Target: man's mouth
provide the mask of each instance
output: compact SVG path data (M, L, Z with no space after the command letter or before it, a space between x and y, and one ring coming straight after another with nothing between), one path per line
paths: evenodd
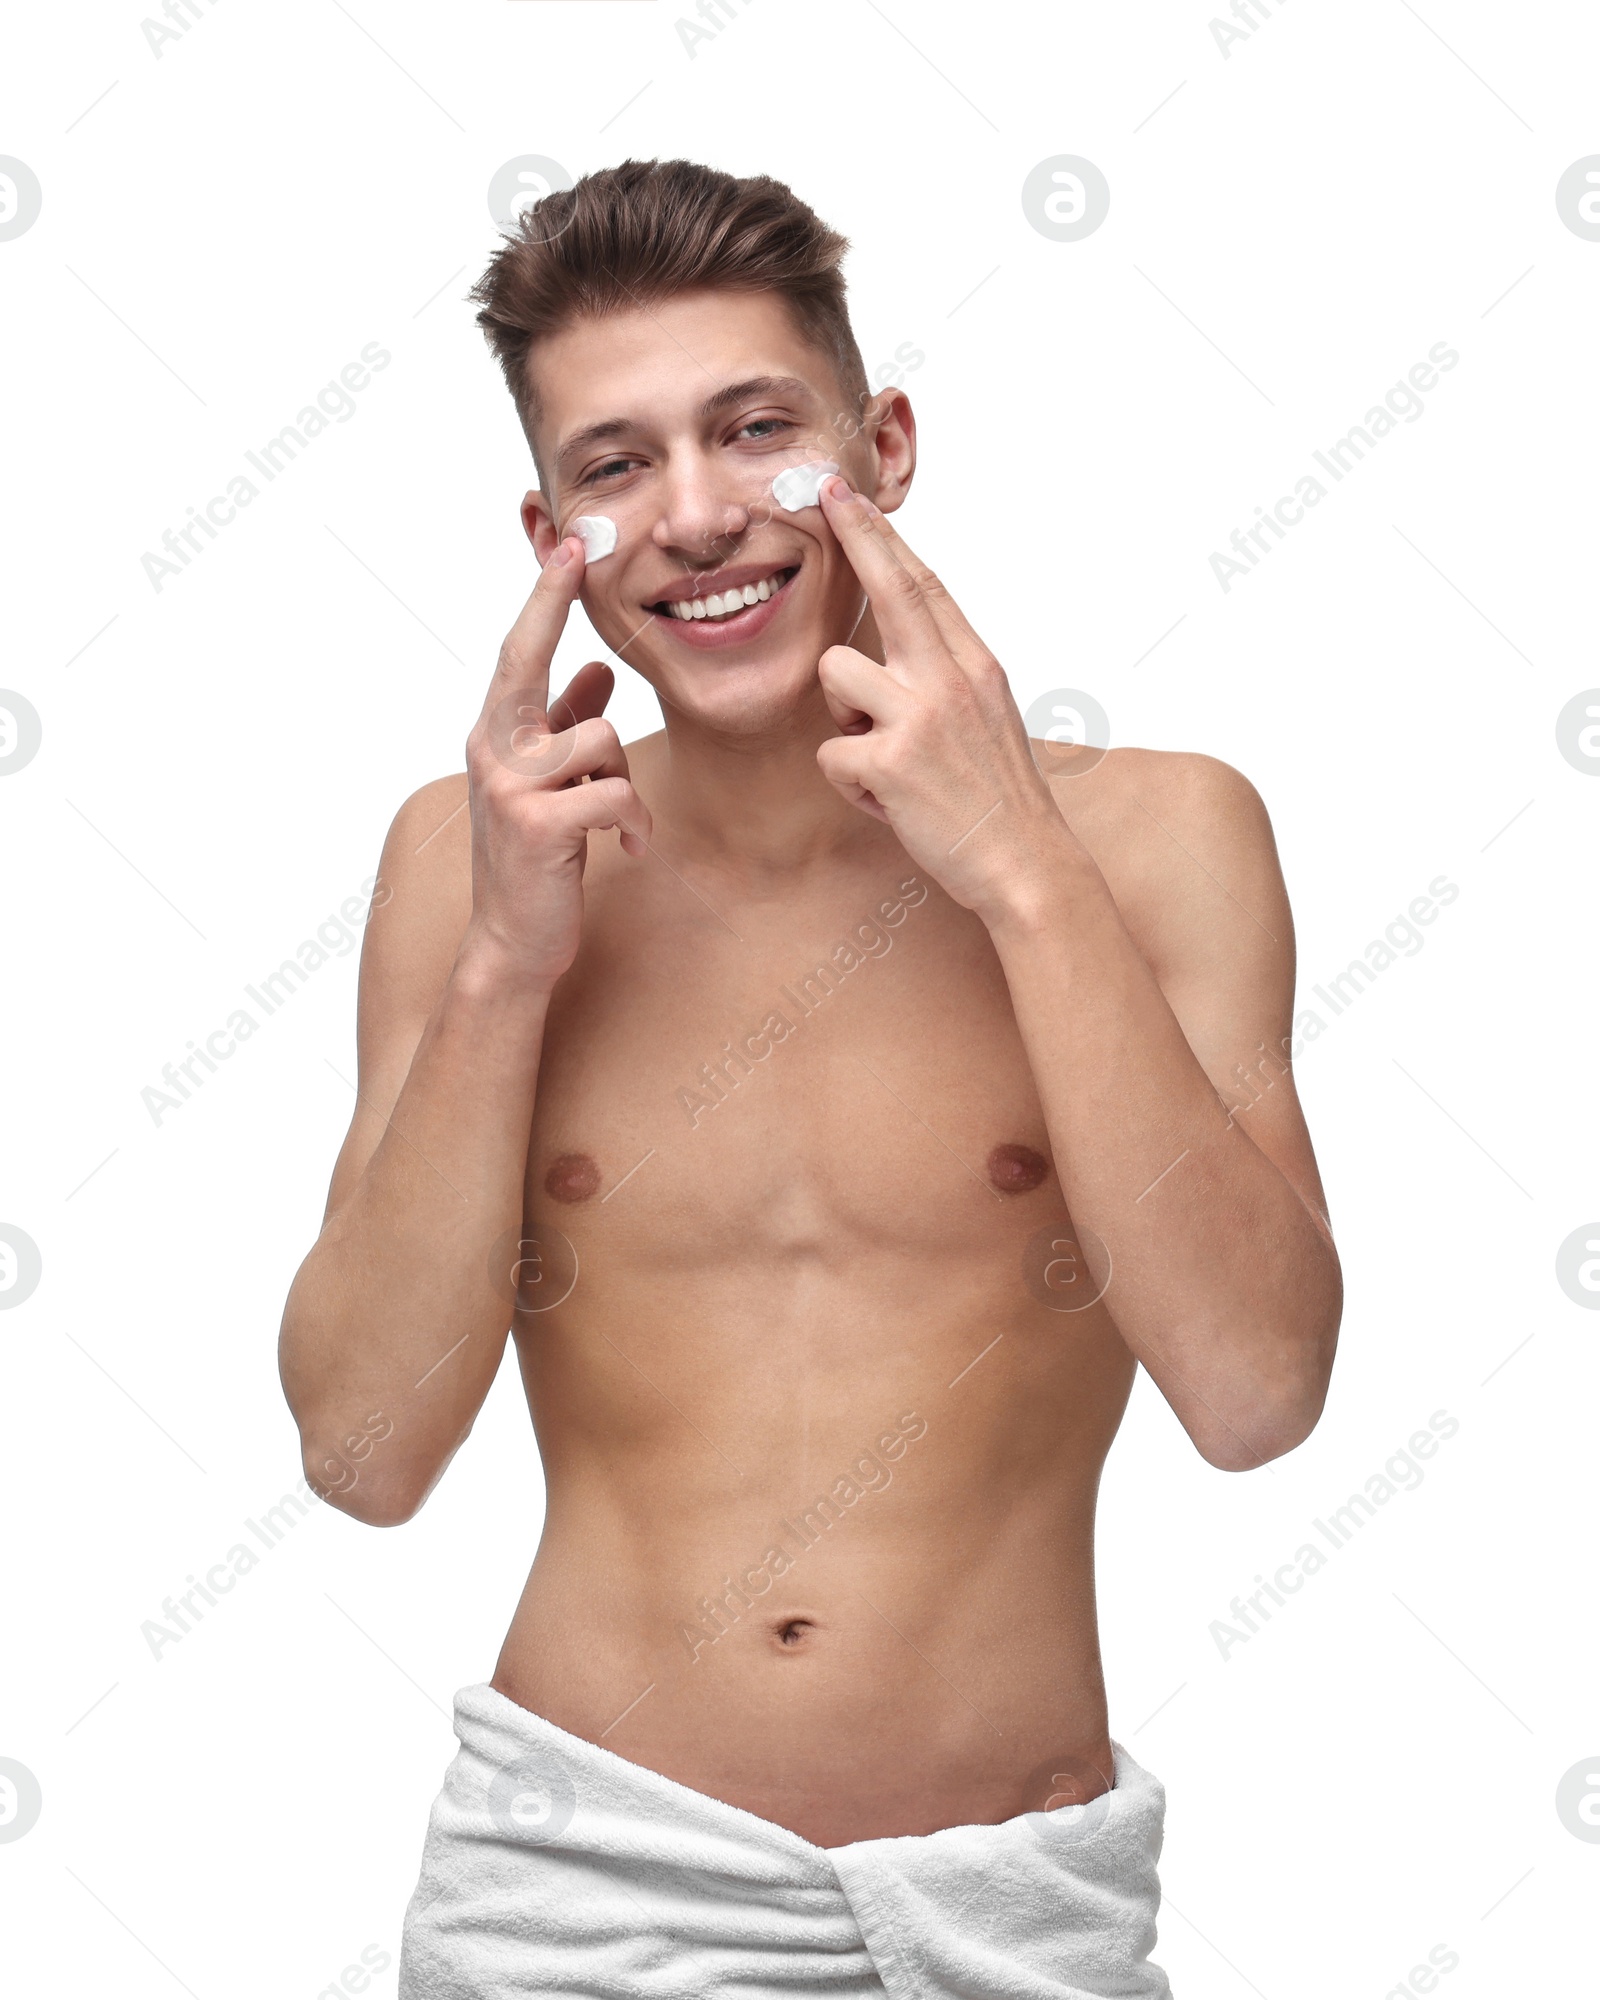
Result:
M733 624L764 625L768 618L751 615L778 596L798 573L798 564L759 573L750 567L716 574L707 580L715 587L683 592L658 600L648 607L653 613L672 622L715 626Z

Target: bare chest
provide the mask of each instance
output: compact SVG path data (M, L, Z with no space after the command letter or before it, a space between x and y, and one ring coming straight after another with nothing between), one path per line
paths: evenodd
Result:
M883 881L848 883L793 907L771 904L712 912L684 893L670 906L602 895L549 1022L529 1157L529 1214L631 1262L647 1257L663 1275L716 1261L839 1265L876 1255L958 1257L1061 1208L1047 1134L1002 974L984 927L904 864Z

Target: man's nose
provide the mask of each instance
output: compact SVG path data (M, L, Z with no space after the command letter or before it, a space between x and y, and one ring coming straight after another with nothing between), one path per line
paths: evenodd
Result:
M657 546L710 568L725 560L751 523L748 497L734 488L727 469L699 463L688 463L669 468L661 491L662 507L651 535Z

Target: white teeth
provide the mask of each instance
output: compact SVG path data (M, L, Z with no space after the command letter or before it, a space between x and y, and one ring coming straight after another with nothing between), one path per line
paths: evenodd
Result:
M719 619L769 599L781 589L781 571L754 584L730 589L724 593L713 593L705 599L671 600L667 607L670 615L683 620L711 618Z

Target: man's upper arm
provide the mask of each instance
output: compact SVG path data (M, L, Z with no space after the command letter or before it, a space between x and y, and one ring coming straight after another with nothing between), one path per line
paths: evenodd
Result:
M411 795L398 811L386 838L361 954L358 1005L358 1098L331 1179L326 1215L331 1215L351 1193L375 1151L404 1084L424 1030L448 979L472 907L467 781L465 772L432 782Z
M1234 1123L1281 1172L1326 1229L1325 1201L1309 1136L1289 1066L1295 981L1294 929L1270 820L1255 788L1233 767L1207 756L1132 752L1138 760L1130 772L1128 816L1141 858L1138 901L1143 914L1138 941L1200 1065L1235 1116Z

